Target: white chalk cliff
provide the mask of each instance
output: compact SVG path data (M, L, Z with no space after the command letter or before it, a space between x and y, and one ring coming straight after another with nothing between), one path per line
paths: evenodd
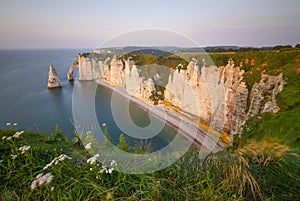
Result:
M170 103L175 107L180 109L182 114L211 126L215 130L220 131L222 130L234 134L240 133L242 126L248 118L260 112L278 112L279 108L276 103L276 96L283 88L284 83L282 79L282 74L274 76L263 75L261 81L254 85L249 97L250 106L247 114L248 89L243 79L244 70L239 66L235 66L234 62L231 58L226 66L205 66L205 61L203 66L197 66L197 59L192 59L188 65L186 70L181 69L183 66L179 64L176 70L171 69L164 94L164 101ZM127 93L139 99L153 104L153 96L156 92L155 81L155 77L151 78L145 78L141 76L138 68L131 59L115 58L117 57L101 59L92 55L95 53L83 53L78 55L78 58L69 69L68 76L69 81L73 79L72 74L74 68L79 68L79 80L94 80L101 79L111 85L121 87L125 89Z

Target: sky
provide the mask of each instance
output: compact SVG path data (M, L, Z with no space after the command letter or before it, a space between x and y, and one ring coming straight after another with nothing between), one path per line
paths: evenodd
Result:
M169 0L89 0L85 1L73 0L28 0L24 1L14 0L0 0L0 49L11 48L93 48L112 37L128 32L145 29L161 29L181 34L194 41L200 46L230 45L247 46L272 46L280 44L287 44L294 45L300 43L300 0L294 0Z

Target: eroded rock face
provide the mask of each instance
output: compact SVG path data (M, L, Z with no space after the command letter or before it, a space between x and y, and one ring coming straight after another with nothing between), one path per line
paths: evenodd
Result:
M254 85L248 98L249 93L243 78L244 70L241 70L241 66L235 66L234 61L230 58L227 65L218 67L214 66L205 66L205 61L201 62L202 66L198 66L198 60L193 58L188 65L186 70L183 70L183 65L179 64L176 70L171 70L164 94L164 100L181 109L182 113L191 118L197 119L218 131L223 130L229 133L234 134L241 133L242 126L248 118L262 112L278 112L279 108L276 103L276 96L283 88L284 83L282 74L274 76L263 75L260 82ZM73 79L72 75L74 68L79 68L79 80L94 80L101 79L111 85L124 88L129 94L139 99L147 102L153 104L153 96L156 92L155 81L160 75L156 75L152 78L145 78L141 76L137 67L131 59L117 58L115 55L114 58L98 59L91 53L81 53L71 66L68 75L69 81ZM250 106L247 114L245 113L249 97Z
M75 68L79 68L79 62L77 58L73 63L69 70L67 74L67 78L69 81L73 81L74 80L73 75L74 70Z
M207 67L203 66L201 67L197 66L197 59L192 59L187 68L187 70L175 70L170 76L169 81L166 87L165 100L180 108L185 112L199 118L201 122L209 125L216 130L224 130L230 133L233 127L236 131L238 126L232 120L234 119L238 122L243 122L245 117L245 110L247 106L247 101L248 91L245 84L242 80L244 71L239 69L241 67L235 67L233 61L229 59L227 66L219 67L213 66Z
M282 73L280 73L280 74L276 76L262 75L260 82L254 84L250 95L250 101L251 99L249 111L247 114L247 117L251 117L254 116L259 113L264 112L271 112L276 113L281 109L277 106L276 99L276 95L283 90L284 82Z
M114 57L111 62L110 67L105 69L105 72L102 73L101 79L102 79L111 85L124 88L128 94L145 101L148 102L152 102L151 99L151 95L156 91L155 86L155 84L152 78L145 79L144 77L141 77L136 65L135 65L133 61L129 59L128 60L122 59L123 58L118 59Z
M62 87L61 84L60 79L59 79L55 69L52 64L50 64L48 76L48 83L47 87L50 88L58 88Z

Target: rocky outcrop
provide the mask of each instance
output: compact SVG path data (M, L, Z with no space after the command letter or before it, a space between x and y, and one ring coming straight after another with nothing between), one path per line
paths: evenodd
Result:
M74 61L69 70L67 74L67 77L70 82L74 79L73 76L74 69L77 68L79 69L79 79L80 81L91 80L96 80L102 78L104 72L109 68L108 64L107 64L110 59L111 58L106 58L104 61L97 57L97 53L78 53L78 58Z
M75 68L79 68L79 62L77 58L72 64L72 65L69 70L67 74L67 78L69 81L73 81L74 80L73 75L74 70Z
M250 96L250 101L251 99L249 110L246 117L250 117L254 116L259 113L264 112L271 112L276 113L281 109L277 106L276 99L276 95L283 90L284 82L282 73L280 73L280 74L276 76L262 75L259 83L255 83L252 88L252 90Z
M52 64L50 64L48 76L48 88L58 88L62 87L61 84L60 79L59 79L55 69Z

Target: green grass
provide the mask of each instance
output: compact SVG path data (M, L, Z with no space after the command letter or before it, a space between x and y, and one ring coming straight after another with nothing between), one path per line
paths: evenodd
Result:
M61 141L54 138L29 131L25 132L18 139L2 140L3 136L11 136L16 132L10 129L0 131L0 161L0 199L5 200L133 200L255 200L263 200L269 198L276 200L296 200L300 198L296 191L300 188L299 167L299 156L291 153L286 146L278 146L270 150L276 150L276 152L270 152L269 145L261 146L251 143L240 149L233 149L210 155L204 159L199 159L197 151L191 151L187 153L178 161L169 167L156 173L135 175L122 173L114 171L110 174L98 172L102 169L101 164L88 164L86 160L92 156L76 141ZM37 186L33 191L30 187L36 176L41 173L45 174L50 172L54 177L50 183ZM65 154L72 157L48 168L43 170L46 165L61 154ZM30 149L23 154L17 149L24 145L30 145ZM18 155L15 159L10 158L12 154ZM257 146L265 148L258 151Z

